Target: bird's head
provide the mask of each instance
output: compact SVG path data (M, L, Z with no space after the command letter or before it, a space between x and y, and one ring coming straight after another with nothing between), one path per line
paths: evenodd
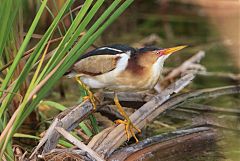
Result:
M172 54L186 47L187 46L175 46L177 47L165 48L148 47L147 47L140 49L139 50L140 56L139 54L140 60L140 62L139 63L144 66L148 66L153 64L157 61L164 63L164 62L168 56L169 57Z
M151 51L159 57L166 56L168 56L186 47L188 47L184 45L182 46L173 47L164 49L156 50Z

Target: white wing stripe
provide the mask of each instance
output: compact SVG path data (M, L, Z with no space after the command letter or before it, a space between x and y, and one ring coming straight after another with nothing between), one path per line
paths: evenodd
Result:
M96 49L99 51L100 50L106 50L106 49L115 51L119 52L123 52L124 51L113 48L107 47L104 47Z

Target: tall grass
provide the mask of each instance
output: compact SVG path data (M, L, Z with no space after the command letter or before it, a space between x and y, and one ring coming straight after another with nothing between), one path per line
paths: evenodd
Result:
M104 4L104 0L96 0L98 1L89 0L85 1L82 7L73 20L70 26L66 31L61 41L54 51L50 59L44 59L49 49L49 42L57 29L63 18L71 8L74 2L73 0L66 0L65 4L63 5L42 37L36 45L34 50L28 58L20 74L16 78L12 76L17 69L22 57L27 49L30 45L32 36L38 24L41 17L47 6L47 0L43 0L33 21L24 39L16 53L13 63L7 70L6 74L2 74L2 79L0 91L0 99L1 103L0 112L0 129L1 133L0 140L0 158L5 158L8 160L13 160L12 142L12 138L24 121L46 95L53 86L71 66L76 61L80 55L86 51L90 46L115 19L134 1L132 0L126 0L122 3L121 0L114 0L110 6L100 15L98 12L100 7ZM19 6L23 6L23 2L19 0L10 0L6 1L1 1L0 14L1 22L0 31L0 45L1 65L6 65L7 50L9 43L13 38L15 36L11 36L11 31L13 31L17 13L19 13ZM26 79L30 79L29 86L22 97L23 97L16 110L9 119L6 113L13 104L13 101L20 89ZM99 16L96 22L92 23L89 29L86 28L89 24L94 16ZM83 31L87 31L80 39L79 36ZM33 72L33 76L30 78L30 72ZM38 64L36 68L35 67L36 61ZM46 65L42 66L44 62Z

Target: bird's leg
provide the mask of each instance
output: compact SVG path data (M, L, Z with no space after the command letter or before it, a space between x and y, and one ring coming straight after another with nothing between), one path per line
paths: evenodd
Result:
M133 136L137 143L138 141L138 140L133 130L134 129L138 131L140 134L141 130L134 125L133 124L128 116L119 102L118 98L116 93L114 93L114 100L115 104L117 107L120 113L125 119L126 120L116 120L115 123L120 124L124 124L125 126L125 131L127 136L128 142L130 138L130 133Z
M96 105L95 101L96 101L94 96L92 92L90 91L89 87L84 84L80 79L79 77L75 77L77 82L78 82L87 93L88 96L86 96L85 95L84 100L89 99L90 99L91 102L93 106L93 109L96 110Z

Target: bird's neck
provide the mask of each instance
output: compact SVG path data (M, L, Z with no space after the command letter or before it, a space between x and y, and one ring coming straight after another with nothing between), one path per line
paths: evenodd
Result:
M154 62L153 68L155 68L161 72L163 68L164 63L168 56L161 56L163 57L159 57L155 63Z
M150 54L148 53L143 53L139 54L135 59L137 60L135 62L140 66L145 67L147 68L152 66L157 60L158 59L157 55Z

